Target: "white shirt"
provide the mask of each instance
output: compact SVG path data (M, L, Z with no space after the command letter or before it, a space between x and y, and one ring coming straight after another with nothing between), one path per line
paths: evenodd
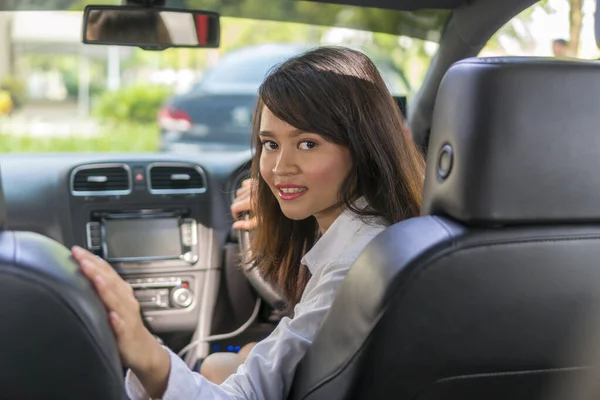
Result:
M364 248L372 239L386 228L387 224L380 218L370 218L367 223L347 209L336 219L325 233L302 259L302 263L308 267L312 275L304 291L301 299L294 309L294 319L284 317L270 336L255 345L242 366L221 385L213 384L196 372L192 372L180 358L169 350L171 365L167 388L162 400L247 400L284 400L290 391L296 368L314 339L335 297L339 287L353 263ZM126 391L132 400L145 400L149 398L138 379L130 370L126 378ZM361 198L358 203L365 203ZM360 207L365 204L355 204Z

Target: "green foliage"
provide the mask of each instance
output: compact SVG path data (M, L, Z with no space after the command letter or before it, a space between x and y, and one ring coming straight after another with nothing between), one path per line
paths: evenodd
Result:
M86 6L90 4L97 5L117 5L122 4L121 1L117 0L95 0L90 2L89 0L70 0L72 1L72 3L69 7L70 10L75 11L79 11L83 10Z
M177 6L184 5L190 9L214 11L220 13L224 17L293 22L315 25L344 27L400 35L405 35L427 40L437 40L437 39L450 14L450 10L430 10L398 11L305 1L289 0L167 0L166 5ZM62 0L70 2L70 10L82 10L88 4L119 4L120 0Z
M54 70L61 74L69 98L73 100L77 98L79 89L80 58L74 55L62 54L51 55L45 54L26 54L21 54L17 57L15 70L23 77L34 71L38 71L46 72ZM88 63L90 70L90 94L93 96L100 94L104 89L104 83L106 72L105 62L92 59Z
M67 93L68 98L75 100L79 97L79 83L78 74L76 70L69 69L63 72L62 76ZM97 80L91 80L89 88L91 97L99 96L105 90L105 86Z
M158 111L161 105L172 92L164 86L137 84L128 86L115 91L106 91L96 99L93 111L93 115L105 120L119 122L125 122L129 121L141 123L150 123L156 121Z
M121 123L104 127L99 135L91 137L83 137L79 135L64 137L50 137L44 138L20 135L0 134L0 153L51 153L74 152L158 152L159 130L156 124L141 124Z
M0 3L0 11L9 10L33 10L37 11L42 10L58 10L67 9L70 7L74 0L2 0Z
M451 13L447 10L431 10L397 11L304 1L290 0L185 0L187 7L197 9L210 10L219 12L222 16L266 20L294 22L306 24L342 27L400 35L405 35L428 40L437 40L442 29Z
M27 94L25 83L20 79L10 75L6 76L0 80L0 90L5 90L9 92L15 108L18 108L23 105L26 100Z
M266 43L294 43L315 44L319 42L322 36L329 28L295 23L285 23L273 21L266 21L232 18L222 18L222 44L219 50L221 54L240 48L248 46Z

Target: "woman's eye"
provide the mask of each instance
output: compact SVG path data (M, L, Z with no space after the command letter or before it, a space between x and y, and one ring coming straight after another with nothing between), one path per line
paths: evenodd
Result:
M269 151L276 150L277 146L277 145L275 142L271 141L264 141L263 144L264 148Z
M316 143L313 141L307 140L300 142L299 148L302 150L310 150L316 147Z

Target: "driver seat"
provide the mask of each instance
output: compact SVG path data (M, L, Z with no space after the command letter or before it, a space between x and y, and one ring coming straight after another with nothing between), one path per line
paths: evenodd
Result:
M600 115L597 98L600 93L600 69L597 63L523 58L466 59L452 66L442 81L436 101L429 148L422 216L394 224L371 242L353 265L311 348L298 367L289 398L294 400L381 399L415 400L588 399L585 390L598 383L598 337L589 334L600 318Z
M58 243L44 236L29 232L15 232L0 230L0 398L4 400L39 400L43 399L82 400L102 400L125 399L123 372L113 334L109 325L106 311L87 279L79 273L77 264L70 258L70 251ZM4 208L0 189L0 228L4 227Z

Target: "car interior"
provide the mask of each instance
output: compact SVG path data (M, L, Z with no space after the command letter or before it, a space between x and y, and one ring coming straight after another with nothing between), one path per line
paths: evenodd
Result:
M599 352L596 348L600 272L594 263L600 258L600 210L596 193L599 114L596 101L600 88L600 71L596 62L529 57L476 57L491 37L508 21L537 2L533 0L315 0L308 3L330 3L397 11L448 10L448 17L421 87L403 108L413 137L428 159L421 216L391 226L369 244L349 272L311 348L298 367L289 400L376 399L463 400L470 399L595 399ZM0 399L125 399L123 370L104 307L70 255L70 247L80 245L106 260L132 285L147 327L195 370L211 352L240 349L241 345L267 337L284 313L286 299L239 255L248 247L249 232L232 230L231 203L242 181L249 176L251 150L220 149L194 153L111 153L1 154L0 162ZM204 48L218 47L218 15L207 7L212 22ZM129 5L164 11L169 1L127 1ZM283 8L294 2L301 0L280 0ZM144 45L150 52L162 46Z

